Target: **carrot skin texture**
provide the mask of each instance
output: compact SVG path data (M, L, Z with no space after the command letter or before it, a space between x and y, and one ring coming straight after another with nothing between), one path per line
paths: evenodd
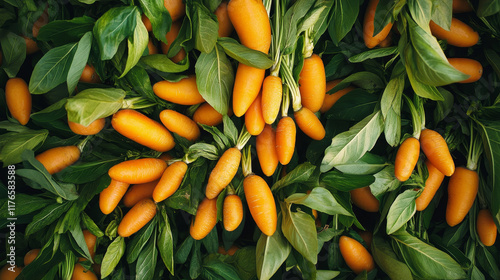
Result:
M279 163L278 154L276 150L276 133L274 129L268 124L266 124L264 129L256 138L256 148L259 161L262 171L268 177L273 175Z
M198 139L200 135L200 130L198 126L195 122L185 115L174 110L166 109L161 112L159 116L161 121L166 128L170 131L175 133L182 137L186 138L190 141L194 141Z
M298 126L306 135L315 140L320 140L324 138L326 134L326 132L321 122L312 111L305 107L303 107L294 113L295 120Z
M420 143L417 139L413 137L409 137L403 141L398 150L395 161L395 175L398 180L403 182L409 179L415 167L419 157L420 151Z
M35 157L47 170L51 175L59 172L76 162L80 157L80 151L77 146L61 146L63 147L58 147L47 150L41 153Z
M460 71L465 74L470 76L470 77L462 81L458 82L459 83L470 83L474 82L478 80L482 77L483 69L481 63L476 60L467 58L449 58L448 61L454 68Z
M276 230L277 224L277 215L275 201L272 193L267 183L258 175L253 174L246 177L243 182L244 191L249 210L254 220L261 231L268 236L272 236Z
M357 274L365 271L369 272L375 268L375 264L373 258L366 248L360 243L356 240L352 238L345 236L341 236L339 240L339 248L342 255L347 265Z
M477 172L463 167L457 167L454 174L450 178L448 185L448 199L446 211L446 220L448 225L452 227L462 222L472 206L477 195L479 183L479 178Z
M215 226L217 222L217 198L212 199L204 198L200 203L193 221L191 222L190 231L190 235L196 240L200 240L207 236L210 232Z
M432 199L439 188L441 184L444 179L444 174L442 173L435 167L432 164L428 159L425 163L428 171L428 177L425 183L424 189L420 195L415 199L416 207L417 211L422 211L426 209Z
M497 228L490 210L486 209L482 209L478 212L476 226L477 233L479 237L481 242L486 246L490 246L494 245L496 240L497 234Z
M115 165L108 170L108 175L113 179L118 181L125 182L131 184L138 184L150 182L160 178L167 167L167 163L161 159L151 158L144 158L142 159L138 159L125 161Z
M23 261L24 259L24 266L26 266L30 264L38 255L40 251L40 249L33 249L29 251L25 254Z
M296 134L296 127L295 123L292 118L287 116L280 119L277 126L276 131L276 150L278 157L279 162L283 165L287 165L290 161L293 156L295 150Z
M32 108L32 99L27 83L21 78L12 78L7 81L5 88L5 95L7 106L13 118L17 120L21 125L26 125L29 121Z
M96 280L98 279L96 275L91 271L90 270L86 270L80 263L76 263L74 267L72 276L71 280Z
M279 113L282 97L282 81L280 77L274 76L269 75L264 79L262 87L262 100L261 104L262 108L262 112L265 123L270 124L274 123Z
M442 173L446 176L450 176L454 173L455 169L455 165L452 157L449 150L446 142L442 136L437 132L433 130L429 129L425 129L421 131L420 140L421 149L432 164Z
M174 138L164 126L158 122L151 119L145 115L137 111L130 109L125 109L119 111L113 115L111 122L113 128L122 135L140 144L159 152L165 152L171 150L175 145Z
M260 134L263 130L265 125L261 104L262 104L261 99L262 95L260 93L255 99L244 115L245 121L245 125L247 130L250 134L255 136Z
M184 177L186 173L188 166L185 162L181 161L176 161L178 162L173 163L166 168L160 180L154 190L153 194L153 198L155 202L159 202L164 200L171 196L171 195L175 193L181 184Z
M86 64L79 80L80 82L91 83L101 83L100 77L98 75L95 70L94 66L92 66L88 64Z
M326 113L330 108L334 106L334 105L340 98L354 89L354 87L350 86L344 89L343 89L331 94L326 93L323 103L322 107L320 108L320 112L322 113ZM337 84L341 82L341 81L342 80L338 79L337 80L333 80L326 83L326 92L327 92L334 88Z
M132 207L138 202L143 199L148 198L152 198L153 192L155 188L159 181L159 180L160 179L149 182L140 184L135 184L131 186L130 187L127 192L124 196L123 199L123 203L126 207L130 208Z
M98 133L104 128L105 124L105 118L100 118L91 123L89 126L84 126L78 123L73 122L68 120L68 125L71 131L76 134L81 135L94 135Z
M201 103L205 101L199 92L196 83L196 79L195 75L190 75L186 78L184 78L179 81L175 82L166 81L166 80L158 82L153 85L153 90L156 95L161 98L165 100L176 104L183 105L193 105Z
M450 30L449 31L444 29L435 23L431 19L430 24L430 28L432 35L439 39L446 40L448 44L458 47L469 47L473 46L477 44L479 40L479 34L467 24L455 18L452 18Z
M118 227L117 231L120 236L125 237L130 236L138 231L147 224L150 220L154 218L157 210L156 205L151 199L147 198L138 202L134 207L130 209L128 213L124 216Z
M216 165L210 174L205 193L207 198L211 199L216 198L219 193L229 184L236 174L241 160L241 151L234 147L227 149L224 153L219 159Z
M380 204L379 200L372 194L370 188L367 186L360 188L354 189L350 191L351 197L353 204L367 212L378 212Z
M193 121L200 124L204 124L210 126L216 126L222 123L223 117L223 115L218 112L208 103L204 103L198 107L193 115Z
M224 200L223 207L223 224L226 231L234 231L241 224L243 217L243 207L242 202L239 196L234 194L226 196Z
M99 204L101 212L106 215L111 213L116 207L120 201L127 191L130 184L122 182L115 180L111 180L110 185L102 191L101 191L99 199Z
M365 13L363 25L363 38L366 46L371 49L375 47L387 37L392 27L393 23L388 23L382 30L382 31L377 34L373 34L374 32L374 23L375 13L379 0L370 0Z
M305 59L304 60L303 68L302 68L299 79L299 87L301 98L302 106L310 109L313 113L319 111L322 106L325 97L326 89L326 81L325 70L323 62L321 58L317 54L313 54L312 56Z
M233 90L233 111L236 116L239 117L246 113L246 112L253 102L258 95L260 91L265 75L265 70L245 65L239 62L235 78Z
M185 5L183 1L181 0L164 0L164 5L167 10L168 11L173 22L176 21L181 18L185 15Z
M234 28L229 18L229 16L227 10L227 3L226 1L222 1L214 13L216 15L218 22L219 25L218 34L219 37L229 37L233 31L235 29Z

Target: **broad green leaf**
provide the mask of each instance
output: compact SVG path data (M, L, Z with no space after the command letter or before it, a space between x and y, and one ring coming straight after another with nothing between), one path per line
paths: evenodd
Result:
M220 47L215 46L210 53L202 53L196 63L195 70L197 78L196 81L198 89L203 98L217 111L222 115L226 115L228 111L229 103L232 92L234 80L234 72L230 61Z
M74 122L87 126L97 119L107 117L117 112L122 107L126 92L117 88L91 88L82 91L77 95L69 99L68 100L65 107L68 113L68 120Z
M167 54L170 58L174 56L183 48L187 51L190 51L194 46L193 31L190 12L191 7L188 4L186 7L186 15L183 20L178 34L175 40L170 43L170 47Z
M373 175L349 174L345 174L339 171L334 169L322 174L321 179L321 184L327 188L332 190L336 190L345 192L372 184L375 180Z
M407 68L407 74L411 85L416 94L421 97L430 99L436 101L441 101L444 99L439 90L434 86L425 84L419 81L414 75L411 68Z
M150 238L146 245L142 250L138 257L136 265L136 279L154 279L155 269L157 262L158 253L157 248L157 244L155 236L152 237L154 238Z
M398 234L391 235L394 244L402 258L416 277L423 279L462 279L466 276L464 271L460 265L452 258L447 254L413 236L406 232L398 232Z
M139 0L142 10L151 22L153 34L157 39L165 43L171 43L167 41L165 35L170 29L172 22L171 16L168 11L165 7L163 0L156 0L152 1L148 0Z
M236 269L232 266L226 263L216 259L203 263L203 268L202 277L205 279L215 279L236 280L241 279Z
M378 172L388 165L386 159L380 156L367 152L358 160L353 162L340 165L336 165L335 168L343 173L347 174L360 175L369 175L374 174Z
M453 0L432 0L432 7L431 20L441 27L445 29L445 30L449 30L451 26L452 14L452 6Z
M328 280L333 279L339 275L340 273L340 271L322 270L317 270L316 279L319 280Z
M430 32L429 24L433 8L433 0L407 0L407 6L409 7L409 11L416 23L423 29L427 32ZM450 19L449 18L451 24L451 17Z
M285 176L278 181L272 186L271 190L274 192L289 185L297 183L305 183L310 181L313 177L314 171L316 170L316 166L308 162L304 162L296 167Z
M256 252L257 272L257 278L263 280L267 280L271 278L286 260L291 251L291 247L287 240L282 234L280 229L277 229L272 236L268 236L262 233L260 237L257 242Z
M201 262L202 262L200 249L201 245L201 243L199 242L195 242L193 249L192 247L192 252L189 267L189 275L191 279L195 279L198 278L201 273L202 269Z
M299 35L298 28L299 23L305 16L314 3L313 1L305 0L300 0L295 2L292 6L287 9L282 21L286 26L283 33L282 38L281 44L285 54L289 53L293 50L291 50L296 43Z
M282 215L283 215L281 227L283 234L294 248L305 258L315 265L317 261L317 250L318 242L314 218L310 215L304 212L299 209L295 212L291 210L291 205L287 204L287 206L282 207Z
M0 43L3 57L1 67L5 72L9 78L17 77L18 72L26 58L26 44L24 38L15 34L11 32L2 32L0 35Z
M498 260L486 247L482 246L480 246L477 250L476 257L479 264L483 269L483 270L487 272L491 278L492 279L498 279L499 276L500 278L500 270L498 262Z
M64 261L65 257L61 250L54 250L55 246L58 246L58 242L55 241L59 235L51 235L48 239L43 245L37 257L32 261L30 265L23 268L19 277L17 278L26 279L56 279L57 275L58 269L55 270L56 274L53 274L53 267L58 268L58 264ZM45 278L40 278L41 276L45 276Z
M98 238L104 236L104 234L101 230L95 223L85 212L81 212L81 219L83 223L84 226L93 234Z
M370 185L370 189L375 197L380 198L384 193L392 191L396 189L400 186L400 181L395 177L394 172L394 165L390 164L383 169L375 174L374 175L375 179L374 183Z
M89 30L89 32L85 33L79 42L73 59L69 71L68 69L67 80L68 92L72 93L76 87L87 62L89 55L91 47L92 41L92 34Z
M38 214L34 215L32 221L26 228L25 234L28 236L37 232L44 228L45 226L49 225L55 221L65 213L70 207L73 203L66 201L60 204L57 203L51 204L41 210Z
M385 138L389 145L393 147L399 145L401 134L401 100L404 88L405 82L405 75L399 75L391 79L387 85L382 95L381 102L381 112L383 116L384 120L384 132Z
M0 159L3 163L3 167L6 167L7 165L14 164L18 163L22 161L22 153L27 150L31 150L36 148L44 142L48 135L49 131L44 129L40 130L33 130L29 129L18 133L13 132L4 134L2 136L3 139L2 144L0 144L1 149L0 154Z
M386 25L394 21L402 7L406 5L407 0L381 0L377 6L375 11L374 20L374 33L375 35L381 32Z
M125 239L118 235L108 247L102 261L101 268L101 277L104 278L111 274L119 262L125 251Z
M411 272L407 265L399 260L389 243L379 236L375 235L372 240L371 251L374 259L378 266L392 279L406 279L410 280L413 279Z
M132 36L128 38L127 42L128 46L128 54L126 63L125 68L123 72L119 78L124 77L130 70L133 67L138 63L148 45L149 39L148 33L145 26L141 21L140 13L137 10L135 14L136 18L136 25Z
M224 133L229 139L231 143L231 144L235 145L237 144L238 136L238 131L234 123L228 115L224 115L223 118L223 129Z
M331 6L331 2L329 5L328 1L316 1L316 2L312 9L310 9L303 19L302 18L297 29L299 34L307 31L308 30L317 31L313 28L320 26L322 22L324 22L329 12ZM314 34L314 36L320 35L322 34Z
M360 5L359 0L349 1L341 0L336 2L334 6L328 29L330 37L331 37L334 44L338 45L338 44L352 28L358 16L359 12L359 7Z
M158 241L158 246L159 252L164 264L172 275L174 275L174 238L166 212L162 207Z
M0 205L0 219L6 219L11 216L21 216L32 213L50 204L54 203L54 201L42 198L43 197L33 196L20 192L15 194L15 201L16 205L15 212L9 211L9 200L7 200L7 195Z
M156 219L154 219L143 227L138 233L134 235L131 241L127 244L126 253L126 259L129 264L135 262L143 250L143 249L147 242L150 238L156 226Z
M16 18L14 11L3 8L0 8L0 27L4 25L6 21L12 20Z
M320 187L315 187L309 194L301 193L295 193L289 196L284 201L291 204L300 204L316 210L320 212L329 214L330 215L334 215L339 214L347 216L351 216L351 213L346 210L343 206L339 204L335 198L327 189Z
M174 254L175 263L177 263L184 264L187 260L193 246L195 240L189 235L186 238L176 249L175 256Z
M409 189L399 194L391 205L387 217L386 231L388 235L392 234L398 230L404 225L412 218L416 211L416 207L415 200L419 192L412 189Z
M54 177L61 181L70 183L79 184L88 183L98 179L98 178L107 173L110 168L122 160L119 158L112 158L110 159L98 160L94 161L84 162L74 164L70 166L55 174L54 173Z
M443 101L437 101L436 104L436 108L433 115L434 116L433 120L436 125L438 123L445 119L452 110L454 105L454 96L452 93L445 89L441 87L438 88L438 89L440 93L443 97Z
M175 63L164 54L154 54L152 55L143 56L140 60L140 62L151 68L155 69L162 72L169 73L178 73L186 71L190 65L188 60L186 60L186 63L180 64Z
M195 33L194 40L195 48L203 53L211 53L217 41L218 35L218 24L214 15L204 6L201 3L194 1L193 6L194 13L192 15L192 24L194 35Z
M377 95L368 93L368 92L362 89L354 89L345 95L340 98L325 115L329 119L341 120L356 121L360 121L372 113L379 102L379 98Z
M232 58L243 64L257 68L266 69L272 66L273 62L267 55L262 52L255 50L249 48L241 44L234 39L229 37L219 37L217 40L217 44L223 48L225 53Z
M80 41L85 34L93 29L95 22L93 18L86 16L76 17L69 20L56 20L48 22L48 23L40 28L37 40L44 41L51 41L57 45L62 45L69 42L73 42Z
M325 155L321 164L321 171L324 172L328 171L336 165L344 164L357 161L368 151L372 149L383 130L383 120L380 111L377 111L356 124L348 131L339 134L334 137L330 146L325 151Z
M67 99L63 98L55 103L41 110L31 114L30 118L36 122L52 122L62 118L66 115L66 111L64 107L66 103Z
M384 88L385 85L381 78L376 74L371 72L365 71L357 72L352 74L345 78L332 89L333 92L343 89L347 87L352 84L357 86L368 91L373 91L379 89Z
M349 58L349 62L353 63L357 63L365 61L365 60L377 58L389 56L398 53L398 50L397 46L392 46L394 47L390 47L373 49L354 55Z
M115 55L121 42L127 38L133 35L136 25L138 9L136 6L124 6L120 7L115 7L110 9L97 20L93 29L94 36L99 46L101 60L109 60Z
M88 248L86 242L83 232L80 226L78 226L80 225L75 223L73 227L69 230L74 240L77 244L79 248L79 250L83 251L85 257L89 260L93 259L92 258L91 256Z
M479 2L476 13L477 13L477 16L482 17L487 17L496 14L500 12L500 1L496 0L480 0L477 2Z

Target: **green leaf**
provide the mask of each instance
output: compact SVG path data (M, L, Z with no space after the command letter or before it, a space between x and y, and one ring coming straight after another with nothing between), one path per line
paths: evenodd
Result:
M374 19L374 33L375 35L381 32L386 25L394 21L402 7L402 6L406 6L406 0L380 0L376 8Z
M500 1L496 0L480 0L477 2L479 2L476 13L478 17L487 17L496 14L500 11Z
M81 219L85 227L93 234L98 238L104 236L104 234L101 230L95 223L85 212L81 212Z
M441 27L445 29L445 30L449 30L451 26L452 14L452 6L453 0L450 0L436 1L435 0L430 2L432 2L432 7L431 20Z
M329 189L343 191L345 192L372 184L375 180L373 175L348 174L345 174L337 170L332 170L325 173L321 176L321 182L325 187Z
M397 46L392 46L394 47L390 47L373 49L354 55L349 58L349 62L354 63L359 63L367 60L370 59L378 58L392 55L398 53L398 49Z
M262 233L260 237L257 242L256 252L257 272L257 278L263 280L267 280L271 278L281 266L285 261L291 251L290 245L287 241L282 235L281 230L277 229L272 236L268 236Z
M325 115L328 119L343 120L356 121L360 121L364 118L372 113L379 102L379 98L377 95L371 94L366 91L362 89L354 89L339 99Z
M137 6L124 6L122 7L115 7L110 9L97 20L93 29L94 36L96 39L99 47L101 60L109 60L115 55L121 42L125 39L133 35L135 30L138 10Z
M74 223L71 229L70 230L71 235L78 246L78 249L82 251L84 253L84 257L88 260L91 260L92 258L90 254L89 250L87 246L83 232L79 224L80 223Z
M122 160L119 158L112 158L110 159L106 159L87 162L83 162L74 164L70 166L55 174L54 173L54 177L61 181L70 183L79 184L88 183L98 179L98 178L107 173L110 168Z
M411 85L416 94L421 97L430 99L436 101L441 101L444 99L439 90L434 86L428 85L421 82L417 80L417 79L414 75L411 69L407 68L407 74Z
M241 279L238 274L237 270L232 266L219 260L215 259L207 262L203 264L202 278L207 279L218 279L233 280Z
M384 193L392 191L400 187L400 181L395 177L394 168L393 164L387 166L383 169L375 174L374 175L375 179L374 183L370 185L370 189L375 197L380 198Z
M289 196L284 201L291 204L299 204L304 205L310 208L326 214L333 215L339 214L347 216L351 216L351 213L344 208L327 189L320 187L315 187L309 194L301 193L295 193Z
M3 58L2 62L1 67L5 72L9 78L13 78L17 76L18 72L25 60L26 54L26 44L24 38L15 34L11 32L2 32L0 35L0 43L2 51Z
M315 179L313 175L317 167L308 162L304 162L296 167L285 176L275 183L273 185L271 189L274 192L295 183L305 183L311 181L311 179Z
M158 241L158 246L159 252L164 264L172 275L174 275L174 240L173 235L165 208L162 208L161 212L161 216L159 232Z
M157 262L158 252L156 248L156 239L154 235L152 239L151 237L141 252L138 257L136 265L136 275L137 279L154 279L155 269Z
M316 279L319 280L328 280L336 278L340 273L340 271L322 270L317 270L316 275Z
M176 64L171 60L164 54L155 54L151 55L148 55L141 58L140 62L151 68L155 69L162 72L169 73L178 73L186 71L190 65L188 60L183 64Z
M48 130L33 130L29 129L18 133L7 133L2 135L3 140L5 143L0 144L1 149L0 154L0 159L3 163L3 167L6 167L7 165L14 164L18 163L22 161L22 153L27 150L31 150L36 148L44 142L48 135Z
M441 87L438 88L438 89L440 93L443 97L443 101L437 101L436 104L436 108L433 115L434 116L433 120L436 125L438 123L445 119L452 110L454 105L454 96L452 93Z
M201 242L196 242L195 241L193 249L192 247L192 253L190 261L189 270L189 275L191 279L196 279L201 273L202 268L201 265L202 260L201 259L201 251L200 253Z
M483 270L487 272L491 278L492 279L498 279L499 276L500 278L500 271L498 263L498 259L491 253L490 253L486 247L482 246L479 246L476 255L477 260L479 264L483 269Z
M125 251L125 243L124 238L118 235L108 247L102 261L101 268L101 277L104 278L111 274L119 262Z
M217 111L222 115L226 115L228 111L229 103L232 92L234 81L234 72L230 61L220 47L216 46L210 53L202 53L196 63L195 70L197 78L196 81L198 89L203 98Z
M360 88L364 89L368 91L373 91L379 89L384 88L385 84L380 77L376 74L371 72L366 71L356 72L352 74L345 78L333 88L330 91L335 92L345 88L352 84L353 84Z
M241 44L233 38L227 37L219 37L217 40L217 44L223 48L225 53L232 58L243 64L257 68L262 69L267 69L271 67L274 63L265 53L255 50L249 48Z
M77 95L69 99L68 100L65 107L68 113L68 120L87 126L97 119L107 117L117 112L122 106L126 93L122 89L114 88L91 88L82 91Z
M372 241L371 251L374 259L378 266L392 279L406 279L410 280L413 279L411 272L407 265L399 260L389 243L379 236L375 234Z
M70 43L50 50L38 61L33 70L29 83L29 91L33 94L42 94L46 93L67 80L68 74L70 70L74 56L77 50L79 43Z
M429 32L430 30L429 23L432 12L433 6L433 2L437 2L432 0L408 0L407 6L412 17L419 26L423 29ZM450 24L451 22L451 18L449 18Z
M76 87L78 83L82 73L87 63L91 47L92 41L92 34L89 30L89 32L85 33L79 42L70 67L67 77L68 92L72 93Z
M224 115L223 118L223 129L224 133L228 138L232 145L234 146L237 144L238 136L238 131L234 123L228 115Z
M360 175L369 175L374 174L378 172L388 165L385 158L371 153L367 152L358 160L353 162L339 165L336 165L335 168L343 173L347 174Z
M182 264L186 262L195 240L189 235L188 235L184 241L177 247L174 257L175 261L175 263L179 263Z
M37 232L44 228L45 226L49 225L55 221L65 213L69 209L72 203L67 201L60 204L57 203L51 204L41 210L38 214L34 215L32 221L26 228L25 234L28 236Z
M384 119L384 132L385 138L389 145L393 147L399 145L401 134L401 100L404 88L405 82L405 75L398 75L390 80L385 89L382 95L381 102L381 109L382 115Z
M152 28L153 33L156 39L160 40L165 43L171 43L167 41L165 35L170 29L172 22L171 16L166 8L165 9L164 1L160 0L156 0L152 1L148 0L139 0L140 5L142 10L151 22Z
M391 235L391 237L402 258L416 277L423 279L462 279L467 276L459 264L447 254L413 236L406 232L399 232L396 234Z
M32 213L54 202L54 201L35 196L28 195L20 192L15 194L15 206L16 204L15 212L15 216L21 216ZM9 210L9 201L6 196L0 205L0 219L6 219L11 216L13 216ZM8 171L4 174L9 174Z
M300 22L306 15L314 3L313 1L304 0L300 0L295 2L292 6L287 9L282 21L287 26L283 30L281 45L284 50L284 54L291 53L293 48L297 41L299 34L298 30L298 26Z
M387 217L386 231L388 235L392 234L398 230L404 225L412 218L416 211L416 207L415 200L419 192L412 189L408 189L396 197L395 201L391 205Z
M126 252L126 259L129 264L135 262L143 250L143 249L147 242L150 238L155 228L156 224L156 218L155 218L145 226L132 238L131 242L127 245Z
M359 0L349 1L344 1L336 1L330 21L328 29L330 37L335 45L339 45L338 44L352 28L355 22L358 17L360 4Z
M218 24L214 15L204 6L201 3L194 1L193 6L194 13L192 15L192 26L194 34L195 34L194 39L195 48L203 53L211 53L217 41L218 35Z
M295 212L291 211L291 205L282 206L282 212L283 217L281 227L283 234L294 248L306 259L314 264L317 264L317 252L318 242L314 218L310 215L304 212L299 209Z
M351 130L339 134L334 137L331 144L326 150L321 165L321 171L324 172L328 171L336 165L357 161L368 151L372 149L383 130L383 120L380 111L377 111L364 119L349 129Z
M119 78L124 77L130 70L133 67L138 63L148 45L149 39L148 32L145 27L141 20L140 14L137 9L135 13L136 19L136 25L134 29L133 35L127 40L128 48L128 54L126 63L125 68L123 72Z
M80 41L85 34L93 29L95 22L93 18L86 16L76 17L69 20L56 20L48 22L47 24L40 28L39 33L36 40L45 41L51 41L57 45L62 45L69 42L73 42Z
M186 52L192 49L194 44L193 41L193 33L191 21L191 17L189 12L191 8L189 4L186 7L186 15L183 20L180 28L179 33L175 40L171 42L170 47L168 53L167 52L168 57L174 57L183 47L186 51Z

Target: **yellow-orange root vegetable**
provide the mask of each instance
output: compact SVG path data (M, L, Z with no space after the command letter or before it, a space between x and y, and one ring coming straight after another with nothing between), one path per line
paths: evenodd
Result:
M204 198L200 203L193 221L191 222L190 231L190 235L196 240L200 240L207 236L210 232L215 226L217 222L217 198L212 199Z
M13 118L17 120L21 125L25 125L29 122L32 106L32 98L30 93L28 87L27 83L21 78L12 78L7 81L5 88L5 95L7 106Z
M77 161L80 157L80 149L76 146L63 146L50 149L41 153L35 157L39 161L40 161L50 174L54 174L61 171L65 168L71 165Z
M415 167L419 157L420 151L420 144L419 140L413 137L408 137L410 138L405 139L398 149L395 161L395 175L398 180L403 182L409 179Z
M433 130L429 129L425 129L421 131L420 140L421 149L432 164L442 173L446 176L450 176L454 173L455 169L455 165L450 153L449 149L445 140L439 133Z
M299 87L301 98L302 106L307 108L313 112L313 113L319 111L322 106L325 97L326 89L326 81L325 70L323 62L321 58L316 54L314 54L310 57L304 59L303 67L300 74L299 81Z
M324 99L323 104L320 110L321 113L325 113L343 96L354 89L354 87L350 86L344 89L343 89L331 94L326 94ZM337 84L341 82L343 80L338 79L336 80L328 81L326 84L326 92L327 92L334 88Z
M268 124L266 124L264 130L257 136L256 141L256 148L258 157L262 172L267 176L272 176L274 173L279 163L278 154L276 150L276 133L274 129Z
M494 245L496 240L497 234L497 227L494 221L494 219L489 209L481 209L478 213L476 224L476 230L481 242L486 246L490 246Z
M185 162L181 161L177 161L168 166L165 170L160 180L154 190L153 194L153 198L155 202L160 202L166 199L176 192L181 184L184 177L186 173L188 166Z
M243 207L242 202L239 196L234 194L226 196L224 200L223 207L223 224L226 231L234 231L241 224L243 217Z
M378 212L380 203L378 199L373 195L369 187L368 186L360 188L354 189L350 191L351 199L354 205L355 205L359 208L364 210L368 212Z
M174 110L166 109L161 112L159 117L161 121L169 131L178 134L178 135L187 139L190 141L194 141L198 139L200 135L200 130L198 126L195 122L185 115Z
M263 116L261 104L262 104L261 99L262 94L259 94L248 109L245 114L245 125L247 130L250 134L255 136L260 134L263 130L265 125L265 122Z
M219 193L229 184L236 174L241 160L241 151L234 147L227 149L219 159L216 165L209 176L208 182L207 184L205 193L207 198L211 199L216 198Z
M429 160L426 160L425 163L427 167L428 173L428 177L425 183L424 189L420 195L415 199L416 207L417 211L422 211L426 209L432 199L439 188L444 178L444 174L439 171Z
M277 215L275 201L272 193L267 183L259 175L252 174L244 178L243 185L244 191L249 210L255 222L261 231L268 236L272 236L276 230L277 224Z
M278 156L279 162L283 165L287 165L290 161L292 157L295 150L296 132L296 128L295 123L292 118L287 116L280 119L277 126L276 131L276 151Z
M452 227L462 222L472 206L477 195L479 183L479 178L477 172L463 167L458 167L450 178L448 185L448 199L446 211L446 220L448 225Z
M262 112L265 123L270 124L274 123L278 115L281 103L282 97L282 87L283 87L281 78L277 76L273 76L269 75L264 79L262 87L262 100L261 104L262 108Z
M479 34L467 24L455 18L452 18L451 26L449 31L441 27L435 23L431 19L430 24L430 29L432 33L435 37L439 39L446 40L448 44L458 47L469 47L473 46L477 44L479 40Z
M295 120L298 126L306 135L315 140L320 140L324 138L326 134L326 132L321 122L312 111L305 107L302 108L295 112L294 113Z
M113 179L118 181L125 182L131 184L138 184L150 182L160 178L167 167L167 163L161 159L151 158L144 158L138 159L125 161L115 165L108 170L108 175Z
M348 266L352 269L354 273L359 274L364 271L369 272L375 268L375 263L372 256L364 246L356 240L352 238L345 236L341 236L339 240L339 247L341 254L345 261Z
M99 198L99 204L101 212L106 215L111 213L116 207L120 201L127 191L130 184L122 182L116 180L112 180L108 187L101 191Z
M470 83L474 82L478 80L482 77L483 69L483 68L480 62L476 60L467 58L449 58L448 60L451 65L456 69L469 76L470 77L458 83Z
M137 232L138 231L154 218L157 210L156 205L151 199L147 198L138 202L123 218L118 227L117 231L119 235L123 237L127 237Z
M379 0L370 0L367 7L365 14L363 25L363 37L365 44L368 48L373 48L383 41L388 35L392 27L393 23L389 23L377 34L373 34L375 26L374 23L375 14L376 10Z
M98 133L104 128L105 124L105 118L101 118L94 121L89 125L88 126L84 126L78 123L73 122L68 120L68 125L71 131L76 134L81 135L94 135Z
M148 198L152 198L152 195L154 190L156 186L159 181L159 179L157 180L146 183L132 185L124 196L123 199L123 204L128 208L132 207L138 202L143 199Z
M166 81L166 80L158 82L153 85L153 90L156 95L161 98L165 100L176 104L183 105L193 105L201 103L205 101L199 92L196 83L196 78L194 75L190 75L186 78L184 78L179 81L175 82Z

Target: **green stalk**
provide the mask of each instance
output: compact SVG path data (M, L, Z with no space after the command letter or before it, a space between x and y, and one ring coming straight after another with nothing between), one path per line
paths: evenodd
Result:
M83 150L85 146L88 142L89 140L93 138L94 135L90 135L86 137L81 141L81 142L77 144L77 146L81 153L82 151L83 153Z
M238 150L242 150L250 139L252 135L248 132L245 126L243 126L243 128L237 140L236 146L235 146Z
M122 109L141 109L151 107L156 105L157 104L153 103L146 99L142 97L132 97L134 98L124 99L122 105Z
M282 61L283 65L282 69L281 67L283 78L285 83L288 87L290 91L292 100L292 105L294 112L298 111L302 108L301 101L300 91L299 90L298 83L294 80L291 68L293 64L289 62L289 57L288 55L283 57Z
M313 39L311 35L311 29L307 29L304 33L305 34L304 38L305 38L304 42L303 51L302 51L304 58L308 58L312 56L314 48L314 43Z
M419 139L422 128L422 119L420 114L413 102L412 102L410 98L403 94L403 96L408 105L409 108L412 116L413 136L417 139Z
M282 117L287 117L290 104L290 100L289 87L284 87L283 90L282 100L281 109L281 113Z
M474 133L474 129L471 120L470 129L470 141L468 150L467 165L466 167L471 170L477 170L479 159L483 151L482 139Z
M242 164L242 170L244 177L246 177L254 173L252 172L251 159L251 145L247 146L242 150L242 161L241 166Z

